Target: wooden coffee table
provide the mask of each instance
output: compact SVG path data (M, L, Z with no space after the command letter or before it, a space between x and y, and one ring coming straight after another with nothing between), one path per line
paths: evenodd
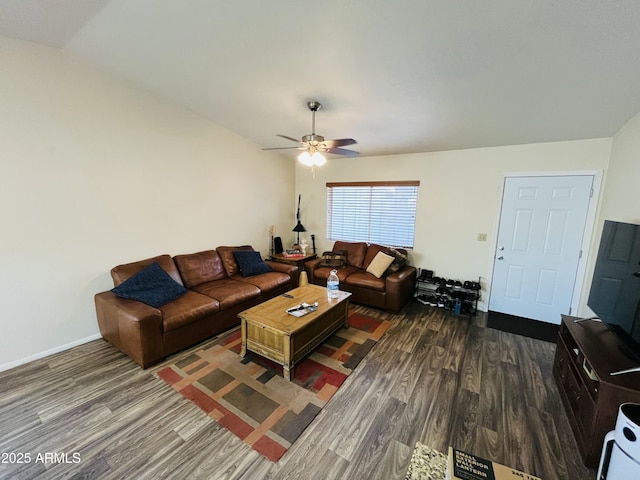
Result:
M282 365L285 379L290 380L293 375L293 369L296 364L334 332L343 326L348 328L349 302L350 293L341 291L337 299L328 300L326 288L309 284L287 292L294 298L279 296L251 308L240 313L242 342L241 357L245 356L247 349ZM317 310L297 318L286 311L304 302L310 304L319 303Z

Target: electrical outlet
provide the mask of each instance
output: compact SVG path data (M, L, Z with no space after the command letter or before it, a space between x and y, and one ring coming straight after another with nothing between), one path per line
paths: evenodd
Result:
M485 233L478 233L477 238L478 241L487 241L487 234Z

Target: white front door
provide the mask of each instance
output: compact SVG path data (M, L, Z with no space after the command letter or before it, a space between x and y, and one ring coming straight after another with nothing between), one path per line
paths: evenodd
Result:
M593 176L568 176L510 177L505 179L502 207L495 256L489 310L536 320L559 324L562 314L569 314L572 300L588 208L592 190Z

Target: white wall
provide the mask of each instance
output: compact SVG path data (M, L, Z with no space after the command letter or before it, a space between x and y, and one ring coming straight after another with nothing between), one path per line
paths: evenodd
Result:
M585 303L589 293L603 226L605 220L610 220L640 224L640 113L639 113L626 124L613 136L610 160L606 175L606 181L603 189L601 206L593 233L587 270L585 276L586 280L582 292ZM580 315L590 316L594 313L585 306Z
M505 173L532 172L601 171L607 167L611 146L611 138L475 149L418 154L355 158L332 158L312 176L308 167L296 166L296 189L302 196L302 222L310 233L315 233L319 252L330 249L333 243L326 239L326 183L342 181L420 180L414 250L410 254L413 265L434 270L436 275L469 281L481 276L484 289L492 266L494 237L497 231L501 189ZM487 242L477 240L478 233L488 233Z
M613 137L610 165L608 170L601 211L599 218L601 228L605 219L633 223L640 223L640 112L634 117Z
M294 175L293 161L266 151L186 110L174 106L129 83L100 72L59 51L0 37L0 218L3 230L0 239L0 370L98 335L93 299L95 293L113 287L108 271L115 265L164 253L174 254L194 252L223 245L251 243L266 254L269 247L269 226L274 223L279 230L288 229L296 214L292 206Z

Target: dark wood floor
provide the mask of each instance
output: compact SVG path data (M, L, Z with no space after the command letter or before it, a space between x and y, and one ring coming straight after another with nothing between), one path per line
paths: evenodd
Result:
M395 323L279 463L270 463L151 374L161 366L144 371L101 339L0 374L0 462L0 478L197 479L403 479L417 440L444 453L450 445L539 476L543 479L595 479L595 473L582 464L552 376L553 344L485 328L483 314L473 320L412 302L397 316L357 306L362 313L391 319ZM58 463L42 463L46 453L58 453ZM20 454L31 454L28 463L10 463L27 457Z

